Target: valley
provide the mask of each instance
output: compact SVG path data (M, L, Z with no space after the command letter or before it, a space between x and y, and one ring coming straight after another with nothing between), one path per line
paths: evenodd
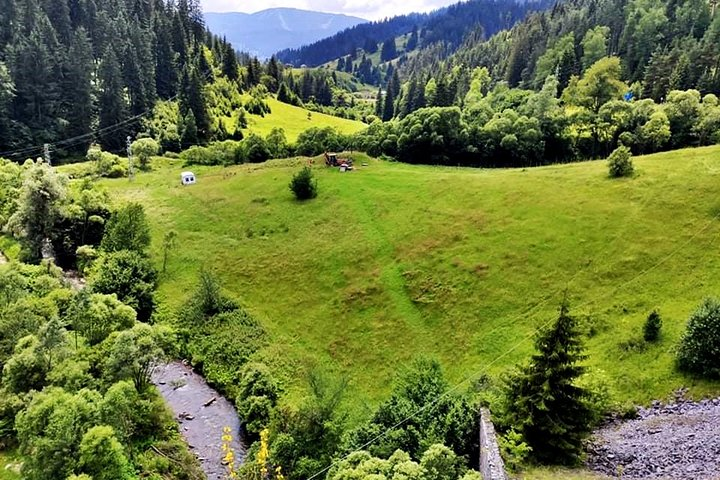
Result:
M687 384L695 397L716 393L714 384L690 379L674 372L671 352L693 307L720 287L715 278L716 259L711 255L718 233L717 175L720 149L712 147L637 157L638 177L615 183L606 178L602 161L534 169L486 170L422 167L383 162L356 155L356 163L370 164L348 175L316 166L322 198L308 205L294 203L287 188L288 178L303 159L228 168L196 168L199 185L184 189L175 181L181 167L169 162L129 184L125 179L103 182L117 200L142 202L152 220L153 250L157 256L164 231L178 231L178 253L168 261L169 280L161 284L160 294L171 306L179 307L201 266L215 271L227 292L264 322L275 339L264 356L279 361L291 386L304 365L318 363L349 376L357 409L383 398L396 371L418 355L436 356L449 371L451 381L472 384L484 375L494 377L529 355L533 330L552 319L566 290L572 311L590 332L588 362L620 403L645 403L668 396L674 389ZM636 345L646 315L657 307L665 320L659 345Z

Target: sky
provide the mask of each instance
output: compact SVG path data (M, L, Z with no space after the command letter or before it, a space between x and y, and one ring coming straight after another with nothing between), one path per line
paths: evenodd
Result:
M286 7L333 13L342 13L371 20L377 20L392 16L414 12L426 12L458 2L458 0L200 0L205 12L239 12L252 13L269 8Z

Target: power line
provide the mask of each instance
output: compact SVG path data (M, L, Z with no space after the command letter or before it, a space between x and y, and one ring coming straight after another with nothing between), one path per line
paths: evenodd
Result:
M63 146L67 148L83 143L87 140L96 137L103 136L116 131L123 127L144 117L153 112L155 105L143 112L115 124L84 134L50 143L22 149L11 151L0 152L0 157L16 157L29 154L35 151L44 151L46 145L50 145L50 147ZM179 91L175 95L163 101L175 101L183 94ZM212 71L208 71L205 75L205 82L211 79L214 75Z

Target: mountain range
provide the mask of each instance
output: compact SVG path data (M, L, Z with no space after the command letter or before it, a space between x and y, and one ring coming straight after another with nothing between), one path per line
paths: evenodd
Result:
M328 37L348 28L367 22L365 19L339 14L324 13L291 8L273 8L251 14L234 12L230 13L205 13L206 26L215 34L226 38L236 49L264 59L283 49L298 48Z

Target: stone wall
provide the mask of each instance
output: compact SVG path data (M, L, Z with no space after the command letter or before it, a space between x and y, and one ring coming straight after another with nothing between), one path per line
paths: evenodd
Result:
M480 425L480 472L484 480L507 480L507 476L504 468L504 463L501 457L493 423L492 423L489 410L481 408Z

